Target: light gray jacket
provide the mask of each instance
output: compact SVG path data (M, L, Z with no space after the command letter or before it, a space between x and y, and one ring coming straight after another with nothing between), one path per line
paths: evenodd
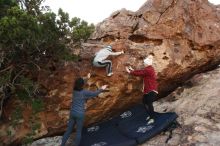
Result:
M95 62L102 62L104 60L110 55L116 56L122 54L122 52L112 52L110 49L104 48L100 50L96 53L94 60L92 61Z

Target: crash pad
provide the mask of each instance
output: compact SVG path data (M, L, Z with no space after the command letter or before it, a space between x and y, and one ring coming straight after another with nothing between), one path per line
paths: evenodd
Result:
M120 133L115 124L115 123L111 120L100 123L92 126L83 128L81 141L80 146L136 146L136 141L133 139L128 138Z
M134 146L143 143L161 132L165 129L176 120L177 116L177 114L173 112L161 113L156 113L155 120L156 121L152 124L147 124L148 120L147 117L149 116L146 110L142 104L138 104L138 105L132 107L126 110L120 114L107 121L102 122L89 127L84 127L82 133L81 145L79 146Z

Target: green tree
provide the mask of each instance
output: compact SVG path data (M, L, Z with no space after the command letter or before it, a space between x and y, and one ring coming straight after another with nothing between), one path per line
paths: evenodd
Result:
M29 13L28 14L36 16L40 15L42 12L41 6L42 2L46 1L44 0L17 0L17 1L23 10L25 10Z
M4 16L6 15L8 9L13 6L16 6L17 4L15 0L0 0L0 11L1 9L0 14L0 19Z
M89 25L88 24L86 21L81 21L80 18L74 17L70 22L71 32L72 35L72 39L74 42L87 41L87 40L90 36L93 31L94 31L95 26L93 24Z
M35 97L39 87L38 82L36 77L40 69L51 71L50 68L50 63L58 65L64 60L72 60L76 58L71 52L72 48L68 48L70 42L79 45L86 41L94 30L94 24L89 25L86 21L82 21L78 18L74 18L70 20L68 12L67 14L60 8L57 15L50 11L42 11L41 5L44 0L0 0L0 9L1 7L0 16L0 90L0 99L3 100L10 95L24 96L20 100L25 100Z

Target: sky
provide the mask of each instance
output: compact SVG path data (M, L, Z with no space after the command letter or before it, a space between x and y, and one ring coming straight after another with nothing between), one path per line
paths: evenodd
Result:
M50 6L51 10L56 13L57 13L59 8L62 8L64 12L68 12L70 16L70 18L77 17L90 23L96 24L102 21L106 18L107 18L115 11L119 10L123 8L133 11L137 11L147 0L45 0L45 5L46 5ZM209 0L211 3L216 4L220 4L220 0Z

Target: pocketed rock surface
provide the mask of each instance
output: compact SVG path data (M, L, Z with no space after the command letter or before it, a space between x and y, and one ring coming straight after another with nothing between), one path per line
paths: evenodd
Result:
M131 76L126 73L125 68L128 64L136 69L143 68L143 59L151 53L154 57L154 61L153 65L157 73L159 86L160 97L164 97L173 91L192 76L214 68L220 63L220 7L213 5L206 0L148 0L138 11L133 12L123 9L115 12L109 17L97 24L96 29L90 39L86 43L82 44L82 48L73 48L74 52L80 56L79 62L68 62L62 66L52 66L53 71L47 72L41 70L37 79L47 94L40 98L43 100L44 110L35 114L32 110L31 105L27 105L13 96L4 106L4 119L0 125L0 140L3 145L15 145L31 139L36 139L64 133L69 115L70 106L72 98L73 81L80 76L86 76L87 73L92 72L92 77L88 81L86 88L90 90L94 90L105 84L109 84L109 91L102 94L96 98L87 102L85 125L103 121L117 114L139 102L142 100L142 82L141 78ZM113 77L106 77L106 73L104 68L93 67L91 63L95 53L104 46L111 44L115 51L125 50L125 54L111 58L113 65ZM183 110L196 107L196 104L202 104L198 95L198 102L194 104L181 102L181 100L193 99L193 97L180 98L172 104L181 109L179 113ZM190 135L186 139L190 141L196 141L196 139L200 139L207 140L203 137L194 135ZM14 120L13 116L20 110L18 118ZM185 123L191 123L194 119L186 119ZM194 109L188 111L194 114L199 111ZM210 116L215 119L212 115L212 110L206 119ZM200 113L207 109L201 107ZM185 127L191 130L196 127ZM211 96L207 103L214 97ZM197 119L201 117L192 116ZM178 105L178 101L183 105ZM215 106L214 102L211 106ZM196 94L198 92L191 92ZM200 127L195 129L202 129ZM207 87L202 90L206 90ZM171 108L175 109L175 106Z

